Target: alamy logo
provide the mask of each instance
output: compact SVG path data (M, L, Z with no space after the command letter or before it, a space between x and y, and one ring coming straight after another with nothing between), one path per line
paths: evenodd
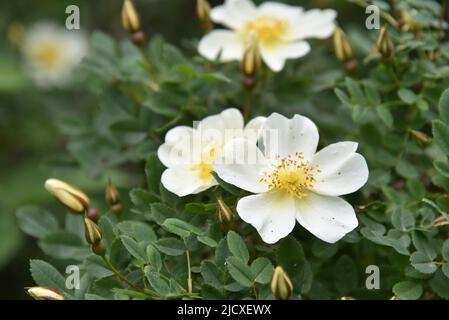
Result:
M365 12L368 16L365 22L365 25L368 30L372 30L374 29L379 30L380 28L380 10L378 6L374 5L369 5L368 7L367 5Z
M80 10L78 6L76 5L70 5L66 7L65 13L68 14L65 24L67 29L70 30L79 30L80 28Z

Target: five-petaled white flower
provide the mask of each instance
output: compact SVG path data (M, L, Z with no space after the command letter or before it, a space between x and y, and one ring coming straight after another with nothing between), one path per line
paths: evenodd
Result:
M332 244L357 227L358 223L354 210L351 205L338 196L354 192L363 186L368 178L368 168L364 157L356 153L357 143L351 142L341 142L329 145L316 153L319 137L317 128L311 120L303 116L297 115L290 119L274 112L266 121L260 132L259 144L243 139L236 139L228 143L223 149L221 161L214 163L214 170L222 180L255 194L240 199L237 205L237 212L242 219L255 227L264 241L271 244L288 235L293 230L296 220L306 229L322 240ZM253 155L254 162L247 161L248 155Z
M242 59L244 49L252 34L257 36L260 52L263 60L269 68L276 72L281 70L284 66L286 59L299 58L307 54L310 50L309 44L304 40L308 38L326 38L332 35L335 29L336 11L331 9L322 10L316 9L304 12L303 8L274 2L266 2L257 7L249 0L226 0L224 4L213 8L211 12L212 21L219 23L232 30L215 30L202 37L198 49L201 55L210 60L214 60L219 56L222 62Z
M167 168L163 173L161 179L162 184L166 189L179 196L185 196L191 194L196 194L218 184L212 174L212 163L216 158L221 156L224 145L235 138L244 138L250 141L256 141L258 133L266 117L257 117L252 120L245 126L241 112L233 107L225 110L219 114L206 117L201 121L196 124L195 128L184 126L178 126L168 131L165 138L165 143L160 146L158 150L158 156L160 160Z
M55 86L60 87L66 85L70 80L73 69L87 53L88 49L87 39L84 34L78 31L70 31L51 22L39 22L30 27L26 33L21 48L26 60L32 78L38 87L47 88Z

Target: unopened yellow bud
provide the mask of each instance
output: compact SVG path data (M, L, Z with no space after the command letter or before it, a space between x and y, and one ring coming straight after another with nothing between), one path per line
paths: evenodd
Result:
M354 300L356 299L350 296L342 296L344 297L340 297L339 300Z
M388 300L402 300L397 296L393 296Z
M84 225L85 237L86 241L90 244L96 244L100 242L102 238L102 235L100 227L94 222L90 219L86 217L84 219Z
M114 205L120 202L120 194L116 187L113 185L111 180L110 178L107 184L105 192L105 196L106 202L110 205Z
M440 215L442 216L437 217L432 223L433 228L434 227L438 227L446 225L449 225L449 223L448 219L444 216Z
M220 196L217 199L217 211L218 219L223 226L227 228L228 228L232 227L234 220L234 215L232 211Z
M334 33L333 37L333 41L335 53L337 59L343 62L346 62L352 59L353 55L352 47L351 46L344 31L339 27L337 27Z
M138 32L141 28L141 23L139 15L132 1L133 0L124 0L123 6L122 9L122 25L125 30L129 33L133 33Z
M196 8L197 14L198 17L200 21L205 22L209 21L210 19L211 6L207 0L197 0Z
M430 137L424 133L420 131L414 130L413 129L409 131L415 141L420 144L426 144L430 142Z
M388 31L386 26L384 26L381 30L378 38L376 44L377 49L380 54L385 58L391 57L394 51L394 45L392 41L390 33Z
M270 284L271 290L273 294L277 299L286 300L290 298L292 294L293 290L293 286L291 281L289 277L286 273L281 266L277 266L274 271Z
M413 17L411 13L407 11L403 11L402 14L402 20L403 24L402 26L402 30L406 31L417 32L421 30L422 29L422 25L421 25L414 20Z
M32 287L30 288L26 288L26 292L32 297L36 300L64 300L64 296L62 294L55 290L50 288L42 287Z
M245 49L241 63L241 70L246 76L251 77L255 75L260 67L261 63L261 57L260 55L258 39L256 34L252 33L250 36Z
M106 252L106 244L104 240L102 240L96 244L93 244L91 248L94 253L99 256L104 256Z
M89 209L90 201L87 195L80 190L60 180L56 179L48 179L45 183L45 188L62 204L73 213L81 214L86 212Z

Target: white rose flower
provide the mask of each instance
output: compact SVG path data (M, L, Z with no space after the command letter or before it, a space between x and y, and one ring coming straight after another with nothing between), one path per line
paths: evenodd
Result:
M60 87L65 85L69 82L73 69L87 53L88 49L87 39L84 34L79 31L70 31L51 22L39 22L29 28L24 37L21 49L26 59L27 65L30 71L31 77L38 87L47 88L54 86Z
M224 4L213 8L211 12L211 20L227 27L232 30L215 30L202 37L198 49L200 54L210 60L215 60L220 54L220 61L225 62L235 60L241 60L243 55L245 46L251 35L255 33L258 39L259 49L263 60L270 69L277 72L283 69L286 60L305 56L310 50L309 44L304 40L310 38L327 38L332 35L335 29L334 21L337 14L335 10L329 9L323 10L315 9L305 12L303 8L274 2L266 2L257 7L249 0L226 0Z
M165 143L160 146L158 150L158 156L160 160L167 168L162 174L161 181L165 188L180 197L201 192L218 184L212 174L212 163L217 157L221 156L222 150L226 143L235 138L243 138L253 141L257 141L257 135L265 119L264 117L257 117L252 120L244 127L244 122L243 117L240 111L234 108L230 108L225 110L219 114L206 117L202 121L198 122L195 128L184 126L178 126L168 131L165 138Z
M266 121L260 132L259 148L253 140L237 139L229 142L223 150L221 158L214 163L214 170L222 180L255 194L240 199L237 205L237 212L242 219L255 227L264 241L271 244L288 235L293 229L296 221L321 240L332 244L357 227L358 223L354 210L351 205L338 196L354 192L363 186L368 178L368 168L364 157L357 153L357 142L341 142L329 145L316 153L319 137L317 128L311 120L303 116L297 115L290 119L274 112ZM257 161L247 161L248 155L252 155Z

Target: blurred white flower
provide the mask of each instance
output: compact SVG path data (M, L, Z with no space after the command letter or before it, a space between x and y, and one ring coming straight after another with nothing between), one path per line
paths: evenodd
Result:
M38 22L28 28L25 34L21 48L27 64L31 77L38 86L43 88L56 87L62 87L70 82L72 72L75 67L87 53L88 49L88 44L85 35L79 31L73 30L70 31L51 22Z
M255 227L264 241L271 244L288 235L293 230L296 220L306 229L322 240L332 244L357 227L358 223L355 213L351 205L338 196L354 192L363 186L368 178L368 168L364 157L356 153L357 143L351 142L343 142L332 144L316 153L319 137L317 128L311 120L303 116L295 115L291 120L274 112L266 121L260 132L259 146L253 141L242 139L236 139L228 143L222 151L222 156L228 161L214 162L213 168L221 179L236 186L256 194L241 198L237 205L237 212L242 219ZM249 154L257 154L258 163L252 163L239 161ZM237 159L232 163L228 159Z
M299 58L307 54L310 50L309 44L304 40L308 38L326 38L332 35L335 29L334 20L337 14L335 10L329 9L323 10L315 9L305 12L303 8L274 2L266 2L257 7L249 0L226 0L224 4L213 8L211 12L211 20L227 27L232 30L215 30L202 37L198 49L201 55L210 60L214 60L219 56L222 62L242 59L244 48L251 34L256 34L258 39L262 58L269 68L276 72L282 70L287 59Z
M158 150L158 156L160 160L167 168L163 173L161 179L162 184L166 189L179 196L185 196L191 194L196 194L218 184L212 174L212 162L221 155L224 145L233 139L238 137L256 141L257 134L265 119L264 117L258 117L253 119L245 127L242 115L239 110L232 108L225 110L219 114L206 117L202 121L198 122L194 128L186 126L179 126L174 128L167 132L165 139L165 143L160 146Z

